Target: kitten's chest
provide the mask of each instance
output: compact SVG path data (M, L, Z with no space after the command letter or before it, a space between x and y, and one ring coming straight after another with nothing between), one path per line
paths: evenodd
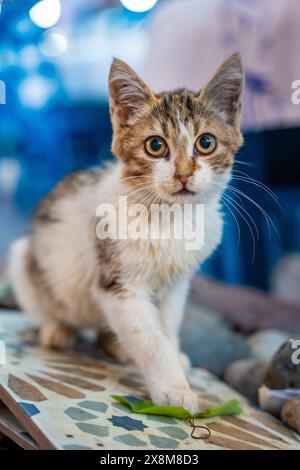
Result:
M126 256L131 259L131 263L127 263L127 270L128 279L133 278L135 283L140 283L151 290L156 291L160 290L196 267L199 262L200 255L199 251L186 250L183 241L179 240L163 240L152 242L143 240L132 244L128 250Z
M132 274L140 280L150 284L152 288L156 290L164 286L173 282L177 279L194 270L212 253L220 241L222 232L222 219L218 210L203 213L203 219L199 221L197 226L188 223L184 226L182 231L178 230L171 230L171 235L167 234L163 237L155 239L151 238L135 240L128 245L126 254L128 270L128 275Z

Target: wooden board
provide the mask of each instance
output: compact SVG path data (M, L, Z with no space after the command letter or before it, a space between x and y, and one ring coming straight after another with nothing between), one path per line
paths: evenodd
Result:
M34 441L30 435L13 414L9 410L3 403L0 403L0 432L7 437L24 449L29 450L38 450L38 445Z
M134 366L121 366L110 362L90 350L89 354L74 352L53 352L41 349L29 341L30 335L22 333L32 326L23 315L10 313L0 315L0 339L5 341L7 349L7 364L0 367L0 398L41 449L176 449L181 450L204 449L300 449L300 444L296 435L273 417L254 408L242 397L222 382L204 370L193 369L190 378L193 387L197 392L202 407L212 406L235 397L240 400L245 410L244 414L237 418L217 418L202 420L200 424L206 424L212 432L209 440L196 440L191 437L191 428L187 423L174 419L131 414L124 406L114 403L110 395L115 394L145 397L145 386L142 378Z

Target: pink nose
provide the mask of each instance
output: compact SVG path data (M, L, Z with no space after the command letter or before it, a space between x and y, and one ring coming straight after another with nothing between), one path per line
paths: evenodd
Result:
M182 184L186 184L188 182L190 175L176 175L179 180Z

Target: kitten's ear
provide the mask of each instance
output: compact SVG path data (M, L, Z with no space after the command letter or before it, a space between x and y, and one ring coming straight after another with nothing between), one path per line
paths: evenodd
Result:
M111 66L109 77L109 84L110 106L112 117L119 119L121 124L126 124L133 118L138 116L144 107L155 99L151 90L143 81L134 70L129 67L126 63L118 59L114 59Z
M200 95L202 99L209 102L210 106L228 123L236 127L240 127L241 107L241 97L243 89L244 79L244 73L240 55L237 53L231 56L225 61L208 82L202 90Z

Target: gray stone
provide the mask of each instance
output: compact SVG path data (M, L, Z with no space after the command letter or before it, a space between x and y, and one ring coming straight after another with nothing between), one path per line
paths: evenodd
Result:
M274 355L280 347L289 337L288 333L277 330L268 329L270 330L264 330L253 334L248 338L248 342L250 346L252 353L253 357L259 359L266 361L270 361Z
M251 351L246 339L241 335L230 330L221 317L216 313L190 304L187 309L186 317L182 327L181 336L181 341L182 349L189 357L193 366L202 367L208 370L218 376L222 377L229 365L236 360L250 357Z
M266 374L265 383L270 389L300 388L300 365L299 361L300 355L299 350L299 346L297 346L296 341L299 342L300 338L298 334L284 343L274 356L269 366Z
M220 314L212 310L202 307L191 302L189 302L186 309L184 320L184 324L191 322L191 323L201 321L201 323L207 325L212 326L220 326L227 327L227 323L224 320Z
M262 385L266 372L268 365L268 361L262 361L258 359L245 359L234 362L230 365L226 372L224 376L224 380L231 386L245 396L254 402L258 403L258 388Z
M284 405L281 412L281 419L288 425L299 433L300 433L300 396L296 396L288 400Z

